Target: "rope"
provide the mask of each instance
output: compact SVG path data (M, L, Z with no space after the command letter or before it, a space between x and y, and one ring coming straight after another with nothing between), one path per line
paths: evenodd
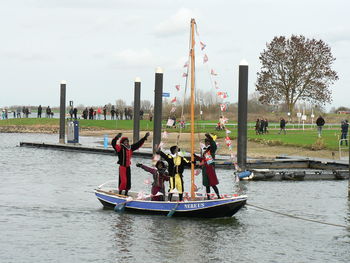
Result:
M288 217L305 221L307 221L322 224L332 226L345 228L349 228L348 226L344 225L337 224L325 222L320 221L311 219L309 219L297 216L284 213L280 212L265 208L256 205L250 204L247 203L246 205L265 211L266 211L277 214Z

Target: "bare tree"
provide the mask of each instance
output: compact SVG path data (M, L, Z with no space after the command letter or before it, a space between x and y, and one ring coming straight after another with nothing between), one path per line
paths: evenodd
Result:
M141 109L142 109L146 112L150 112L153 106L151 102L148 100L141 100Z
M260 94L259 100L263 103L285 103L288 107L289 111L293 112L294 106L298 100L305 101L320 105L331 102L331 91L329 88L338 78L337 73L331 67L335 59L332 55L330 47L321 40L307 39L303 36L298 36L292 35L290 40L283 36L275 37L271 42L267 44L267 49L262 52L259 58L262 65L261 71L257 75L257 80L256 89Z

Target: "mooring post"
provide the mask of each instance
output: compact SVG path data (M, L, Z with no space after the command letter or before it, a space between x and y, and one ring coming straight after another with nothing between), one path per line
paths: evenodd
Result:
M161 139L161 131L162 125L161 127L162 115L162 105L163 85L163 72L162 70L159 66L156 70L155 76L154 105L154 117L153 138L153 153L156 153L155 152L159 146Z
M238 127L237 150L237 161L238 165L243 171L246 169L247 151L247 111L248 89L248 65L246 61L242 60L239 66L239 85L238 108Z
M140 96L141 82L140 78L137 77L135 80L134 85L134 111L133 134L133 143L139 141L140 125Z
M59 143L65 144L65 121L66 103L66 81L62 80L60 86L60 113L59 132Z

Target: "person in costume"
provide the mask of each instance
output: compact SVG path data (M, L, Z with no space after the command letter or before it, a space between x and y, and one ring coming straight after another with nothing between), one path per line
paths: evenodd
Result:
M207 133L205 136L206 136L205 141L205 146L202 151L202 155L200 156L194 154L195 160L200 162L200 166L202 167L202 180L203 184L206 188L207 198L209 201L210 197L210 187L212 187L217 195L218 199L220 199L220 195L217 186L219 183L215 170L215 155L217 148L217 147L216 143L214 139L215 137Z
M171 201L172 199L173 192L176 188L178 192L179 196L179 201L183 201L183 193L184 189L183 176L184 167L188 165L190 165L191 162L185 158L179 155L180 150L177 146L174 146L170 147L170 154L166 154L160 150L156 152L161 155L161 156L168 164L169 180L169 184L168 201Z
M165 190L164 181L169 181L169 175L167 171L166 170L166 164L162 161L157 161L155 168L150 167L137 162L136 166L139 167L153 175L153 181L151 191L152 196L151 199L153 201L164 201L165 199ZM158 195L158 193L160 193L163 195Z
M131 187L131 171L130 169L132 153L141 147L147 139L150 134L148 131L143 138L137 142L131 145L129 143L129 139L126 137L122 137L117 145L117 142L122 135L122 133L118 133L113 139L111 143L112 146L116 152L118 156L119 172L119 193L120 195L124 189L126 196Z

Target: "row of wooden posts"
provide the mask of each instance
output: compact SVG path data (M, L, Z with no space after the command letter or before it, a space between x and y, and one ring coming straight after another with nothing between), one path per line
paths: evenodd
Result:
M247 118L248 84L248 64L244 61L242 61L239 66L239 83L238 106L238 127L237 150L237 164L245 171L247 158ZM153 153L160 143L161 139L162 95L163 97L163 73L162 69L158 67L156 70L155 77L154 104L153 150ZM141 82L139 78L136 78L134 84L134 107L133 140L134 142L139 140L140 125L140 100ZM59 141L61 143L65 143L65 120L66 98L66 81L62 81L60 87L60 118ZM348 194L350 198L350 177L349 175ZM350 172L350 164L349 166L349 174Z

